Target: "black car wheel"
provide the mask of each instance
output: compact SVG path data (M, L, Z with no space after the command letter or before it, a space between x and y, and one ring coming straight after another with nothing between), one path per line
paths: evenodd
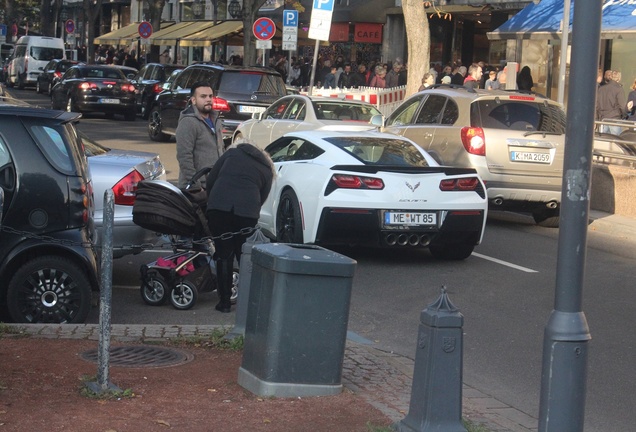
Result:
M48 85L47 94L50 95L52 94L52 83L49 83Z
M472 253L475 245L466 243L451 243L447 244L430 244L429 249L434 258L441 260L463 260L469 257Z
M24 79L23 81L23 76L22 74L18 74L17 79L17 87L19 90L23 90L25 86Z
M145 120L147 120L151 111L151 105L152 101L150 100L145 99L143 100L142 100L140 109L141 111L141 117Z
M292 190L288 189L282 193L276 216L276 236L278 241L285 243L295 243L300 244L304 243L302 229L302 222L299 202L296 195Z
M177 283L170 294L170 301L174 308L181 310L186 310L192 308L196 302L198 297L198 291L195 285L187 280L182 281Z
M161 114L158 107L153 107L150 113L148 121L148 133L151 140L160 142L164 142L169 141L170 137L166 134L162 132Z
M76 109L75 103L72 97L70 96L68 96L66 106L66 111L69 112L78 112L80 111Z
M39 80L37 80L36 83L36 93L41 94L42 92Z
M90 310L91 302L91 285L85 273L80 266L69 259L57 256L41 256L30 261L18 268L9 284L7 292L7 304L10 316L17 323L80 323L84 322Z
M166 281L157 271L148 271L142 281L141 289L140 289L142 300L147 304L153 306L164 305L168 299L170 290Z

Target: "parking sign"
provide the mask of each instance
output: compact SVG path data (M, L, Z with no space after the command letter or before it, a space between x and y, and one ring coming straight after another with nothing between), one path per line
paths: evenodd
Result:
M329 37L334 5L334 0L313 0L313 5L308 36L309 38L319 40L328 41Z

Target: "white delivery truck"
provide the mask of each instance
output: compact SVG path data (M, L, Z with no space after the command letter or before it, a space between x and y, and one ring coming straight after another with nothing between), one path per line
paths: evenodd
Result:
M61 38L57 38L42 36L21 36L15 46L13 57L9 64L8 69L7 86L11 87L16 86L21 89L28 85L36 85L38 75L42 72L44 66L52 59L65 59L65 51L64 42Z

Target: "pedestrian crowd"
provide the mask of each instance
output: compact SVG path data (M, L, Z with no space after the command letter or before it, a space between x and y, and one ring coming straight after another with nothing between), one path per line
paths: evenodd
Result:
M620 71L614 70L607 70L604 72L600 68L597 77L596 120L607 122L625 120L636 121L636 78L631 86L631 90L627 97L625 97L625 91L621 82L622 75ZM617 125L601 124L599 127L599 133L606 133L619 136L623 131L623 127Z

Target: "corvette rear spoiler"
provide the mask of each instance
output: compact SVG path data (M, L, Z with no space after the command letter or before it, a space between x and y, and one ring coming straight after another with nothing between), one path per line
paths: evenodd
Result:
M428 167L417 167L397 165L333 165L330 170L359 172L360 173L374 174L381 171L386 172L411 173L419 173L423 174L430 173L438 173L442 172L447 175L451 176L469 174L477 174L477 171L473 168L466 168L442 166Z

